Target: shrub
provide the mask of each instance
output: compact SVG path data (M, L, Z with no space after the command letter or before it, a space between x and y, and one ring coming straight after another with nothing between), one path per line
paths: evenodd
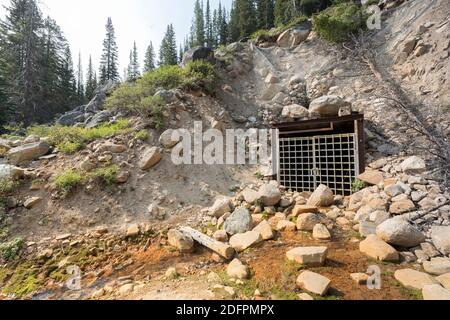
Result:
M352 192L355 193L356 193L366 188L366 183L358 179L357 179L353 182L352 187Z
M144 141L148 139L149 137L149 132L146 130L141 130L134 133L134 139L138 140L142 140Z
M213 66L209 63L204 61L195 61L188 64L184 69L178 66L164 66L146 73L134 83L125 83L120 86L106 99L106 108L117 108L125 111L142 115L150 115L154 114L155 106L159 108L163 101L154 100L153 96L161 89L169 90L177 88L186 89L201 88L205 88L208 93L212 93L212 89L216 77Z
M98 179L102 182L107 184L108 185L112 185L116 183L116 176L119 170L118 166L114 165L111 166L97 169L94 172L89 175L88 176L94 179Z
M66 195L73 191L73 189L82 184L83 180L84 180L82 172L75 170L71 169L57 176L54 180L54 182L57 188L64 192Z
M1 178L0 181L0 196L3 195L10 193L16 189L18 187L19 183L9 178Z
M21 238L17 238L13 240L12 241L0 244L0 254L2 259L7 262L15 260L17 257L22 251L24 244L24 240Z
M346 40L350 34L355 32L365 26L365 19L366 17L359 6L352 2L341 2L326 9L313 17L313 22L314 30L325 40L336 43Z
M125 119L119 119L115 123L105 124L95 128L68 127L62 126L36 126L32 127L28 130L28 134L35 134L41 137L47 137L50 144L59 149L60 152L70 154L74 153L84 147L88 143L97 139L105 138L129 132L129 121Z

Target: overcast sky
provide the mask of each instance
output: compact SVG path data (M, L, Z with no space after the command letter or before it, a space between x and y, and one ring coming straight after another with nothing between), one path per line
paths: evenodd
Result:
M151 40L158 50L168 23L173 23L176 32L177 40L180 44L190 30L195 0L38 0L42 11L52 17L62 29L71 46L74 57L74 64L78 62L78 51L82 54L83 66L86 70L89 54L91 54L97 70L101 54L102 44L105 34L105 26L108 15L112 17L118 43L121 75L129 60L129 52L133 44L133 40L137 42L140 61L142 68L145 50ZM0 0L0 16L4 15L4 5L9 5L9 0ZM210 0L212 10L218 6L219 0ZM229 10L232 0L220 0Z

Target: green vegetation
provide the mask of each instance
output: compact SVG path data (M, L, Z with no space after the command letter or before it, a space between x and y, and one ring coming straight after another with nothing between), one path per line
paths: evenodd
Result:
M22 251L24 244L24 240L21 238L17 238L13 240L5 243L0 244L0 256L4 261L9 262L14 260L19 256Z
M356 193L366 188L367 187L366 183L358 179L357 179L353 182L352 187L352 192L355 193Z
M70 194L75 188L89 181L98 181L107 185L112 185L116 184L116 178L119 168L117 165L109 165L111 166L101 167L96 169L92 172L85 172L81 170L77 169L71 169L64 172L54 178L54 182L56 187L63 192L66 196Z
M95 171L90 174L87 175L88 179L96 179L108 185L114 185L116 182L116 176L120 168L116 165L112 165L110 166L96 169Z
M24 263L16 268L14 272L8 282L3 288L2 292L6 294L13 294L19 298L28 294L34 292L38 289L41 284L37 277L38 269L34 267L28 263ZM9 271L8 274L9 277Z
M35 126L28 129L28 134L34 134L43 137L47 137L50 144L55 147L63 153L72 154L79 150L88 143L98 139L111 137L129 132L129 121L125 119L120 119L113 123L104 124L98 127L94 128L68 127L56 125L57 126Z
M203 61L190 62L184 69L178 66L170 65L164 66L146 73L134 83L125 83L118 87L106 101L106 107L117 109L135 114L159 117L158 124L162 124L159 116L163 109L164 103L160 97L153 97L161 88L168 90L179 88L192 90L201 89L205 89L208 93L212 93L216 77L214 68L210 63Z
M142 140L144 141L148 139L149 137L149 132L146 130L141 130L139 131L138 131L133 135L134 139L138 140Z
M19 182L11 179L9 178L1 178L0 181L0 196L10 193L16 189L19 185Z
M68 194L74 190L77 186L81 185L84 179L84 176L81 171L70 169L59 175L54 179L54 182L57 188L61 190L64 194Z
M336 4L319 13L313 17L313 26L315 31L324 39L330 42L338 43L346 40L350 34L354 33L360 29L364 28L365 24L366 16L360 6L351 1L344 1Z

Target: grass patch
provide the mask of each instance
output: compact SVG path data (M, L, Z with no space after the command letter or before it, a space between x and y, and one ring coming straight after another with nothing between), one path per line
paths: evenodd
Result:
M358 179L357 179L353 182L352 187L352 192L355 193L356 193L366 188L367 186L368 185L364 182Z
M134 139L139 140L145 141L146 140L149 138L149 132L146 130L142 130L138 131L133 135Z
M407 298L407 299L418 300L423 300L423 298L422 291L420 290L407 288L402 285L401 283L396 280L395 279L392 283L392 285L398 288L401 294Z
M0 244L0 253L1 259L7 262L10 262L16 260L16 259L21 253L23 249L24 245L24 240L21 238L16 238L8 242Z
M28 134L34 134L41 137L47 137L50 145L57 148L61 152L69 154L72 154L81 149L87 144L98 139L107 138L130 132L129 121L125 119L120 119L113 123L104 124L98 127L94 128L68 127L56 125L57 126L36 126L32 127L28 130Z
M362 8L353 2L349 1L350 2L339 2L316 15L313 16L313 27L320 37L330 42L337 43L345 41L349 36L351 34L365 27L365 22L367 18L367 15L363 13Z
M64 193L65 196L69 195L72 192L78 187L90 181L97 181L104 184L109 186L117 184L117 174L119 171L119 167L116 165L109 165L111 166L101 167L96 169L92 172L84 172L83 170L75 169L70 169L62 173L54 178L54 183L57 188Z
M3 293L8 294L12 294L19 298L31 293L36 292L41 284L36 275L39 269L33 268L31 264L26 263L17 267L7 284L3 288Z
M119 168L117 165L115 165L110 166L96 169L94 172L88 175L88 178L93 179L97 179L104 183L108 185L112 185L116 184L116 176L119 170Z
M60 175L56 176L54 180L55 186L65 194L69 194L70 193L77 187L83 183L84 177L81 171L73 170L75 169L71 169L66 171Z
M19 186L19 182L11 179L9 178L1 178L0 181L0 196L8 194L12 192Z

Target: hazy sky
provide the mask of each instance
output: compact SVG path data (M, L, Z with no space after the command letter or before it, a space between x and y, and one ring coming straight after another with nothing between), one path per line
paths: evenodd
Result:
M52 17L62 29L71 46L74 57L74 64L78 62L78 51L82 54L83 66L86 70L89 54L92 54L93 61L97 69L101 54L102 44L105 34L105 26L108 15L112 17L118 43L121 75L123 69L127 66L129 59L129 52L133 44L133 40L137 42L140 61L142 67L145 51L150 41L153 41L154 46L158 49L168 24L173 23L179 44L189 32L192 19L195 0L55 0L38 0L42 11ZM9 5L9 0L0 0L0 17L4 15L4 5ZM230 9L232 0L220 0L223 5ZM210 0L212 10L218 6L219 0Z

